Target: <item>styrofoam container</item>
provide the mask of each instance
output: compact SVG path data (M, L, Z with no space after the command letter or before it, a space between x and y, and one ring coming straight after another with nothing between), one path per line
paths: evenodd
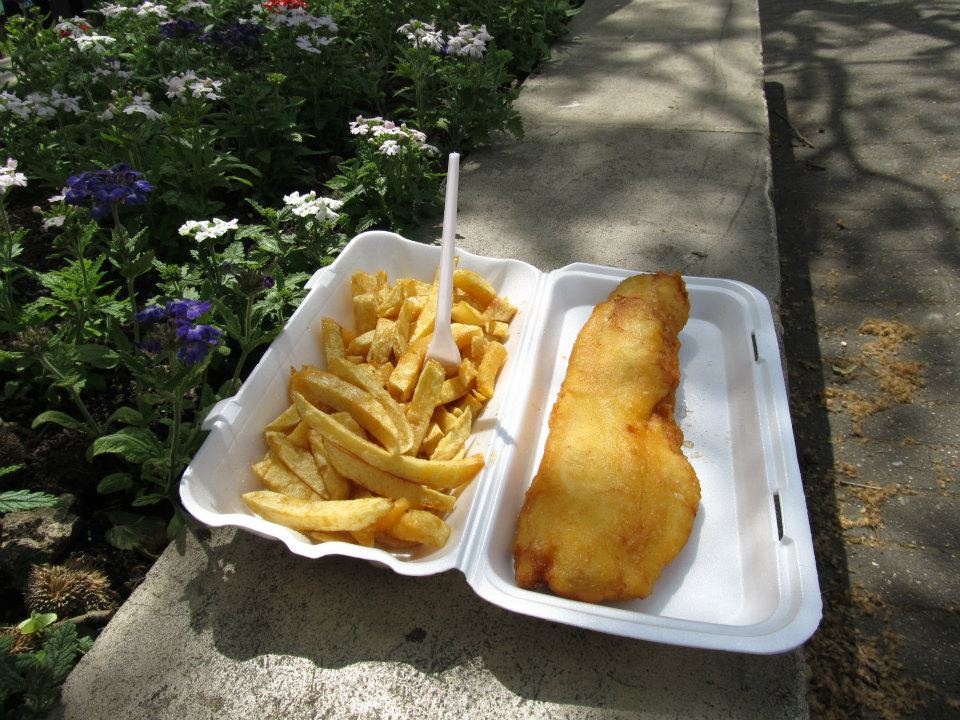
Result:
M211 432L182 477L180 492L185 508L200 521L213 526L231 525L284 543L293 552L313 559L335 553L379 563L405 575L428 575L458 568L479 596L507 609L548 620L627 637L686 646L756 653L780 653L802 644L817 629L822 609L807 515L791 427L778 344L769 303L759 291L732 280L685 277L692 313L680 336L681 381L677 394L677 419L685 435L685 452L700 480L702 497L689 542L664 572L647 599L622 603L588 604L518 587L513 579L512 544L515 523L527 489L539 465L547 433L547 420L565 373L571 345L592 310L624 278L638 272L578 263L545 274L525 263L458 252L460 266L477 271L518 308L507 343L508 359L498 379L495 396L475 422L469 452L483 452L487 464L459 499L448 520L453 533L443 549L396 552L337 542L315 544L302 534L257 517L242 503L241 494L261 487L249 467L266 453L263 427L286 408L290 367L324 363L316 333L322 317L329 316L348 326L353 322L349 279L356 270L387 270L391 280L404 276L432 280L441 249L410 241L392 233L373 231L356 236L332 265L317 272L309 282L310 292L237 393L217 404L203 424Z

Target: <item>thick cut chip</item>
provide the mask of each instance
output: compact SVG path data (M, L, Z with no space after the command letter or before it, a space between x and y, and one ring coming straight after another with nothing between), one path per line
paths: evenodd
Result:
M410 336L410 342L429 337L433 330L436 318L437 290L437 286L433 285L422 309L418 316L415 324Z
M302 417L322 435L375 467L410 481L440 489L456 487L473 478L484 466L483 456L477 453L459 460L434 461L391 453L385 449L354 434L327 414L314 407L301 394L294 392L294 400Z
M268 490L302 499L313 500L319 500L323 498L302 481L281 461L269 452L265 458L253 466L254 471Z
M321 322L321 343L328 365L334 358L342 358L346 352L342 327L334 320L328 317L324 317Z
M483 317L487 320L501 321L507 323L511 321L518 309L502 296L495 296L483 313Z
M460 301L453 304L451 316L454 322L482 327L485 321L481 312L467 302Z
M291 471L315 492L325 498L329 497L321 472L310 450L297 446L281 433L269 432L264 435L273 454Z
M431 460L451 460L462 450L471 430L473 415L467 410L460 415L456 417L430 456Z
M337 471L354 482L366 488L375 494L394 499L405 499L411 507L432 510L445 514L453 509L455 499L451 496L427 487L404 480L370 465L330 441L325 441L324 450L329 461Z
M377 315L381 318L390 318L392 319L397 317L406 298L403 286L396 282L395 284L386 288L381 297L377 309Z
M496 378L507 358L507 351L501 343L494 341L489 342L477 369L476 388L486 399L493 396Z
M353 297L353 308L354 324L357 334L360 335L375 328L377 321L377 297L375 293L363 293Z
M451 527L442 519L428 511L411 509L404 514L387 532L391 536L400 540L430 545L439 548L445 545L451 533Z
M373 339L367 354L367 362L379 365L389 361L396 342L394 330L394 321L383 318L379 318L376 323Z
M352 486L349 480L342 475L332 466L324 452L323 437L314 430L310 430L309 437L311 451L320 470L329 499L346 499L351 496Z
M458 375L445 381L441 390L440 400L440 404L444 404L452 402L464 396L471 389L473 382L473 377L467 382L460 376Z
M497 320L488 320L485 325L484 329L487 335L496 340L505 340L509 334L509 327L506 322Z
M389 499L379 497L345 500L327 500L311 501L294 498L267 490L244 493L241 497L248 506L252 510L268 521L275 522L300 531L355 531L367 528L392 509L393 504Z
M433 413L439 402L440 395L444 382L445 372L443 368L438 362L431 360L426 363L415 388L412 399L406 412L406 416L412 429L413 438L409 454L417 455L421 444L426 434Z
M482 336L483 332L482 328L472 325L455 322L451 324L451 331L455 342L462 353L469 349L474 338Z
M304 421L300 421L297 426L286 435L289 441L298 447L305 449L309 449L309 443L308 434L310 429L308 424Z
M377 277L374 274L363 271L356 271L351 277L351 292L353 297L363 294L376 293L378 285Z
M371 329L353 338L347 346L346 351L348 357L352 356L356 357L358 362L362 362L369 351L375 336L375 330Z
M399 400L404 402L409 401L418 378L430 340L430 335L410 342L406 350L398 360L387 384L387 389Z
M476 272L463 268L459 268L454 271L453 280L454 287L462 291L473 298L483 307L488 306L498 294L490 283Z
M291 404L286 410L265 426L265 431L271 431L288 432L297 426L300 421L299 413L297 411L295 405Z
M312 404L322 404L351 414L356 421L385 447L393 451L399 450L398 431L382 404L368 392L346 381L332 373L312 366L305 366L291 376L290 387L292 393L301 394Z
M341 359L336 359L329 364L330 371L346 381L370 393L383 407L396 427L398 435L398 451L405 453L410 450L414 442L414 436L413 431L402 408L384 387L380 379L368 365L357 365Z

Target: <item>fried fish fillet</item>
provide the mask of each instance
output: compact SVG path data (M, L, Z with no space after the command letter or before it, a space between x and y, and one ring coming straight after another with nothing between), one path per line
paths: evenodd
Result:
M679 382L679 333L689 316L689 301L680 275L660 273L627 278L605 301L596 306L573 346L567 372L549 420L549 432L542 461L529 489L518 520L513 547L516 580L521 587L531 588L546 583L555 594L588 602L623 600L647 597L665 566L680 552L689 537L700 500L700 486L694 470L681 451L683 436L674 419L675 392Z

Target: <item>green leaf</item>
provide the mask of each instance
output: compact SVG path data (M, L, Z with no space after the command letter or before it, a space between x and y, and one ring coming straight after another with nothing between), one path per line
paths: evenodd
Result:
M77 345L78 360L96 368L105 369L115 368L118 363L119 357L115 351L102 345L90 344Z
M92 447L92 455L97 456L103 454L116 454L133 463L141 463L165 453L165 448L153 432L145 428L127 427L113 434L100 437L95 440Z
M54 683L58 685L62 683L75 665L80 648L75 624L71 622L65 622L55 627L51 632L49 639L44 643L43 650L47 662L52 672Z
M35 633L56 621L58 617L56 613L38 613L32 610L31 617L18 624L18 630L23 634L30 634Z
M185 524L186 519L183 512L179 507L175 507L174 514L167 526L167 537L170 541L176 538Z
M105 534L109 543L122 550L139 550L154 555L158 554L166 541L165 532L165 522L158 518L137 515L133 513L123 512L112 512L107 515L114 524Z
M47 423L52 423L60 425L68 429L75 430L85 430L85 425L69 415L60 411L50 410L42 413L33 420L31 427L36 428L41 425Z
M113 473L102 478L97 487L98 494L108 494L125 490L132 488L134 483L132 474L120 472L121 473Z
M24 468L26 466L22 463L13 465L5 466L0 466L0 477L7 475L12 474Z
M55 506L59 500L57 496L43 492L32 492L24 489L0 492L0 513L9 513Z
M118 423L122 423L126 425L137 426L142 426L144 423L144 416L137 410L128 406L121 406L112 413L107 420L107 424Z
M106 539L115 547L121 550L135 550L141 544L141 535L135 527L127 525L118 525L108 529L105 534Z
M142 507L156 504L167 499L167 495L156 493L140 495L132 501L131 505L135 507Z

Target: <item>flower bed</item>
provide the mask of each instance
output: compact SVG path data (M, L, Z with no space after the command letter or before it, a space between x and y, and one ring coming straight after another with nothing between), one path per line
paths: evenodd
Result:
M27 691L31 668L51 658L22 638L58 642L68 667L85 644L48 614L103 612L111 593L68 594L101 598L97 607L47 602L50 593L26 591L31 582L106 571L120 600L185 520L176 498L178 478L203 439L198 423L217 400L232 394L304 295L303 283L313 271L333 260L349 236L375 226L403 232L438 210L443 157L450 151L468 152L502 133L523 134L514 105L522 79L546 53L571 12L569 1L479 0L464 10L461 3L274 0L268 2L181 0L145 2L103 3L83 17L52 20L35 11L5 20L0 41L17 81L0 92L0 368L3 398L0 449L4 623L30 620L0 644L0 659L21 650L16 683L0 701L41 713L56 694ZM35 512L38 522L73 517L67 541L22 562L11 518ZM47 668L43 688L55 688L59 674Z

